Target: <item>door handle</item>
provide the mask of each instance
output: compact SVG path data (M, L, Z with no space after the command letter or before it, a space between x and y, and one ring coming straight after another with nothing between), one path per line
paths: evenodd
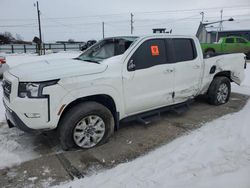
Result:
M200 67L200 65L194 65L193 68L195 69L199 69Z
M167 69L163 72L168 74L170 73L173 73L174 71L174 69Z

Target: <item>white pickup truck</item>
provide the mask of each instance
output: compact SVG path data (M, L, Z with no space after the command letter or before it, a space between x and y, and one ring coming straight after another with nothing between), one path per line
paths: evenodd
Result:
M15 126L25 131L57 129L59 133L61 143L64 150L75 147L88 148L105 143L119 125L119 121L132 117L142 117L144 113L154 110L168 108L183 104L199 95L206 95L210 104L217 105L224 104L229 100L231 89L230 82L241 84L244 78L245 54L235 54L223 55L203 59L203 55L198 38L191 36L157 35L140 37L117 37L104 39L89 48L78 57L73 59L48 60L25 64L12 68L4 74L3 86L4 96L3 100L6 108L6 116L9 126Z

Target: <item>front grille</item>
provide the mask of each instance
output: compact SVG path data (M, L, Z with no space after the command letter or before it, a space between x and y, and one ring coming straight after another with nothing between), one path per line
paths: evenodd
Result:
M3 82L2 83L4 96L8 99L10 99L11 89L11 82L7 81L8 80L3 80Z

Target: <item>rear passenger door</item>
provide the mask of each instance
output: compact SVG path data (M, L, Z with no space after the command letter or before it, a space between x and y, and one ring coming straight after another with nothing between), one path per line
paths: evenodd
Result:
M175 66L174 85L174 93L175 91L174 102L177 103L182 102L193 96L197 94L201 80L202 66L201 68L202 62L202 60L198 57L195 44L193 40L194 39L184 38L175 38L173 39L172 40L172 47L174 55Z
M247 41L245 39L241 38L236 38L236 48L235 52L240 53L248 53L249 51L247 44Z
M128 59L126 63L126 69L124 66L123 73L123 84L124 92L125 110L126 114L130 115L171 104L173 103L172 95L173 91L174 79L174 73L173 64L169 64L167 53L165 39L158 38L160 39L149 39L143 42L133 53Z
M224 45L223 43L222 52L225 53L235 53L237 48L236 44L235 43L235 38L231 37L230 38L226 38L225 41Z

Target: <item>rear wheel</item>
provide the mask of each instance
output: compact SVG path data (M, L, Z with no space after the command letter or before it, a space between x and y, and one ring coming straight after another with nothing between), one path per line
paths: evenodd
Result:
M102 144L107 142L108 138L113 134L114 130L114 119L112 114L109 109L101 104L94 102L86 102L78 105L69 110L62 118L59 125L59 134L61 143L64 150L67 150L71 148L78 147L85 149L91 148Z
M216 105L220 105L228 102L229 98L230 98L231 90L231 85L230 80L226 77L215 77L210 86L208 92L208 100L209 104Z
M250 53L249 51L246 55L246 59L249 60L250 60Z

